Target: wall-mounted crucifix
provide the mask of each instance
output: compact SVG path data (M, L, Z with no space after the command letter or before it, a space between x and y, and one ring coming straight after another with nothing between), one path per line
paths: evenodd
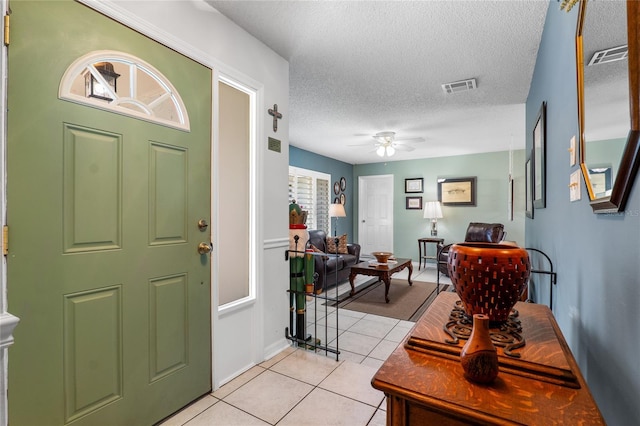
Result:
M277 129L278 125L277 120L282 118L282 114L278 112L278 108L277 104L274 104L273 109L269 109L268 111L269 115L273 115L273 128L274 132L277 132Z

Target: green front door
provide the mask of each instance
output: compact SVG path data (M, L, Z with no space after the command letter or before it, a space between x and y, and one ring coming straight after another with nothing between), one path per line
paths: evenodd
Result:
M197 252L198 243L210 241L209 230L199 230L198 220L210 221L211 70L73 1L12 1L11 40L9 59L7 170L7 219L11 244L7 258L9 310L22 319L15 332L15 343L9 350L9 423L13 425L145 425L155 423L211 389L210 257ZM184 131L57 98L58 88L66 68L81 56L98 49L124 52L150 63L170 81L182 97L190 119L191 131Z

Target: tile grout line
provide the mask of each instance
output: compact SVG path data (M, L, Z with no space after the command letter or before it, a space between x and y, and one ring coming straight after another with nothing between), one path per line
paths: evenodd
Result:
M330 375L334 373L339 366L345 362L349 362L362 365L368 359L379 361L384 361L371 356L371 353L384 341L397 345L401 343L385 339L389 334L399 326L402 321L398 320L393 325L389 331L382 337L371 336L351 330L354 326L364 319L371 321L376 321L367 318L367 315L378 316L371 314L366 314L363 316L349 316L357 320L345 330L336 329L338 334L342 334L348 331L352 333L376 339L378 340L375 346L365 355L349 351L345 351L364 358L359 362L342 359L337 361L337 365L317 385L313 385L304 381L271 369L285 360L297 351L307 351L299 347L294 347L294 350L268 367L257 364L255 364L263 370L220 399L213 395L213 391L206 395L213 397L216 401L211 405L181 424L185 425L219 402L223 402L227 405L264 422L273 425L277 425L303 401L305 401L314 390L318 389L365 405L374 408L374 412L366 424L371 422L384 402L384 394L379 404L374 406L368 403L324 388L320 386ZM275 423L271 423L228 402L225 399L239 390L267 371L277 374L310 386L312 387L310 391L295 404ZM411 276L414 279L426 272L426 268ZM312 352L314 356L323 356L323 354ZM314 322L321 320L326 317L321 318L314 318ZM408 333L412 326L409 326L406 331ZM412 321L403 321L405 322L416 323ZM329 315L334 313L332 312L326 314Z
M369 424L379 409L381 405L384 401L384 394L383 394L381 402L374 406L370 404L336 392L328 389L326 389L320 386L329 376L335 372L337 368L346 361L341 361L339 365L326 375L326 377L316 385L311 385L311 384L276 371L273 372L284 376L308 385L314 387L302 398L275 423L271 426L275 426L279 423L299 405L312 393L317 389L333 394L342 398L345 398L355 402L369 406L374 408L374 412L366 424ZM297 350L301 350L299 347Z

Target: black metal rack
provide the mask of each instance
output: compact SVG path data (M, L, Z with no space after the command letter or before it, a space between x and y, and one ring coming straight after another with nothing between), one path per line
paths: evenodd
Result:
M553 264L550 258L547 254L540 250L535 248L526 248L527 251L531 251L537 253L541 255L545 258L549 265L549 270L531 269L530 273L542 274L549 275L549 296L550 298L549 303L549 307L553 312L553 286L557 284L557 274L554 270ZM533 302L529 297L526 301ZM530 286L530 279L527 285ZM528 296L530 296L530 292L528 290Z
M303 285L301 289L297 279L308 277L307 262L302 261L302 270L296 270L298 265L292 265L292 260L312 256L311 262L315 263L313 259L317 256L324 256L325 258L338 257L338 254L307 252L304 247L298 248L299 236L294 236L295 250L285 250L285 259L290 265L290 286L287 291L290 296L290 312L289 327L285 327L285 337L298 346L315 352L324 351L325 355L335 354L335 359L339 362L339 333L338 329L339 311L338 286L336 285L335 297L331 297L326 294L316 294L314 290L318 276L317 272L313 274L313 286L311 291L306 291ZM329 338L328 325L326 319L324 326L324 340L325 344L321 344L322 340L318 338L318 321L317 314L324 306L324 316L328 321L329 315L329 304L335 306L336 331L335 338L335 347L328 346ZM311 303L314 310L315 318L313 325L313 334L307 334L307 311ZM326 277L326 262L323 263ZM312 301L307 300L312 297Z

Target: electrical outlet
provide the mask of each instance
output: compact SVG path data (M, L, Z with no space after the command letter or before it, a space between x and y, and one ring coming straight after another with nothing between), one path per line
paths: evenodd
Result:
M578 308L574 306L570 306L568 312L568 317L574 322L579 322L579 313Z

